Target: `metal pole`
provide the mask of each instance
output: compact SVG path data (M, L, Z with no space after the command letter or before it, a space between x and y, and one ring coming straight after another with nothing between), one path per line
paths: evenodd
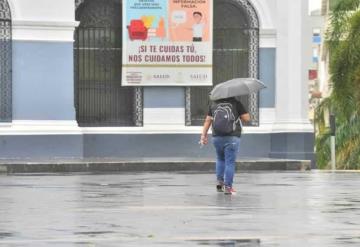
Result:
M335 145L335 136L331 136L331 167L332 171L335 171L336 169L336 160Z
M336 169L336 155L335 150L336 152L335 146L336 148L335 137L336 128L335 121L335 116L336 115L332 114L330 116L330 120L331 138L331 167L332 171L335 171Z

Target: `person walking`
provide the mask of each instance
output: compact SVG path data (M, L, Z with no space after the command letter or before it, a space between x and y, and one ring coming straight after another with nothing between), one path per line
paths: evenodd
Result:
M200 143L204 145L208 144L208 130L212 125L212 142L216 151L216 173L217 183L216 188L218 192L223 192L226 194L234 194L233 181L235 170L236 157L240 147L240 140L242 128L242 122L250 122L250 116L241 103L233 97L214 101L210 104L207 116L204 122Z

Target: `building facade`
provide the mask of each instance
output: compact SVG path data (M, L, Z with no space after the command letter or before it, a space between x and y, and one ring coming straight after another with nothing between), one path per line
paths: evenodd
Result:
M122 0L0 0L0 79L0 157L4 159L26 158L33 159L77 158L105 157L112 158L173 157L214 157L212 146L200 149L198 143L202 122L207 110L209 87L185 87L175 86L161 87L123 87L121 83L122 25ZM242 98L252 116L251 125L244 127L240 156L247 157L302 159L313 159L314 154L313 147L314 132L308 118L308 71L311 65L312 35L307 0L214 0L213 40L213 70L214 84L236 77L258 77L268 86L262 92Z

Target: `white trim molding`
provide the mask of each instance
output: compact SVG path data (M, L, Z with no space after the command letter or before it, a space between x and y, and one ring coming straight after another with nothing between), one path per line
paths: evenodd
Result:
M183 126L175 125L158 125L150 125L142 127L85 127L81 128L84 135L85 134L126 134L130 135L143 134L200 134L202 128L198 126L187 126L181 125Z
M309 122L311 121L300 120L296 121L296 120L292 121L277 121L273 126L273 132L276 133L285 133L291 132L299 133L297 132L306 133L314 133L314 126Z
M262 48L276 48L276 30L274 29L260 29L259 33L260 35L260 42L259 47Z
M12 123L10 122L6 122L4 123L0 123L0 128L7 127L11 127L12 125Z
M180 124L149 124L143 127L78 127L77 121L63 121L59 120L55 121L41 120L14 120L12 123L0 124L0 135L71 135L94 134L128 134L132 135L151 134L200 134L202 130L202 126L185 126L184 123ZM259 127L244 127L243 134L261 134L284 133L313 133L315 128L307 121L294 121L274 122L274 117L275 113L273 108L260 108L260 114L261 118Z
M160 125L152 125L154 126L140 127L85 127L81 128L83 134L126 134L130 135L143 134L197 134L200 136L202 130L202 126L182 126ZM271 124L260 124L260 127L244 127L243 134L263 134L286 133L313 133L313 129L306 124L290 124L284 125L279 128L280 126L275 127ZM209 130L210 135L212 130Z
M80 24L76 21L44 21L22 20L13 20L13 40L40 41L65 42L74 42L74 32L75 28Z
M66 121L60 120L56 121L42 120L13 120L11 126L0 126L0 135L82 135L81 127L80 129L76 121Z

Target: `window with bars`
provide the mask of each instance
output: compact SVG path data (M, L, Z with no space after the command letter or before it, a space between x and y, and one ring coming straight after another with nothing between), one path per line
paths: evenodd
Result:
M76 19L81 22L75 33L74 55L75 71L75 101L77 120L80 126L138 126L142 125L142 89L138 88L121 86L122 46L122 1L118 0L86 0L81 2L76 2L79 6L76 12Z
M12 122L12 38L11 13L9 5L6 0L0 0L0 122Z
M257 17L253 8L247 0L220 0L214 1L213 54L213 86L230 79L241 77L258 77L258 24ZM209 99L209 93L213 87L188 87L186 90L186 125L202 125L208 109ZM248 110L252 118L251 125L258 125L258 94L247 96L242 96L241 101Z

